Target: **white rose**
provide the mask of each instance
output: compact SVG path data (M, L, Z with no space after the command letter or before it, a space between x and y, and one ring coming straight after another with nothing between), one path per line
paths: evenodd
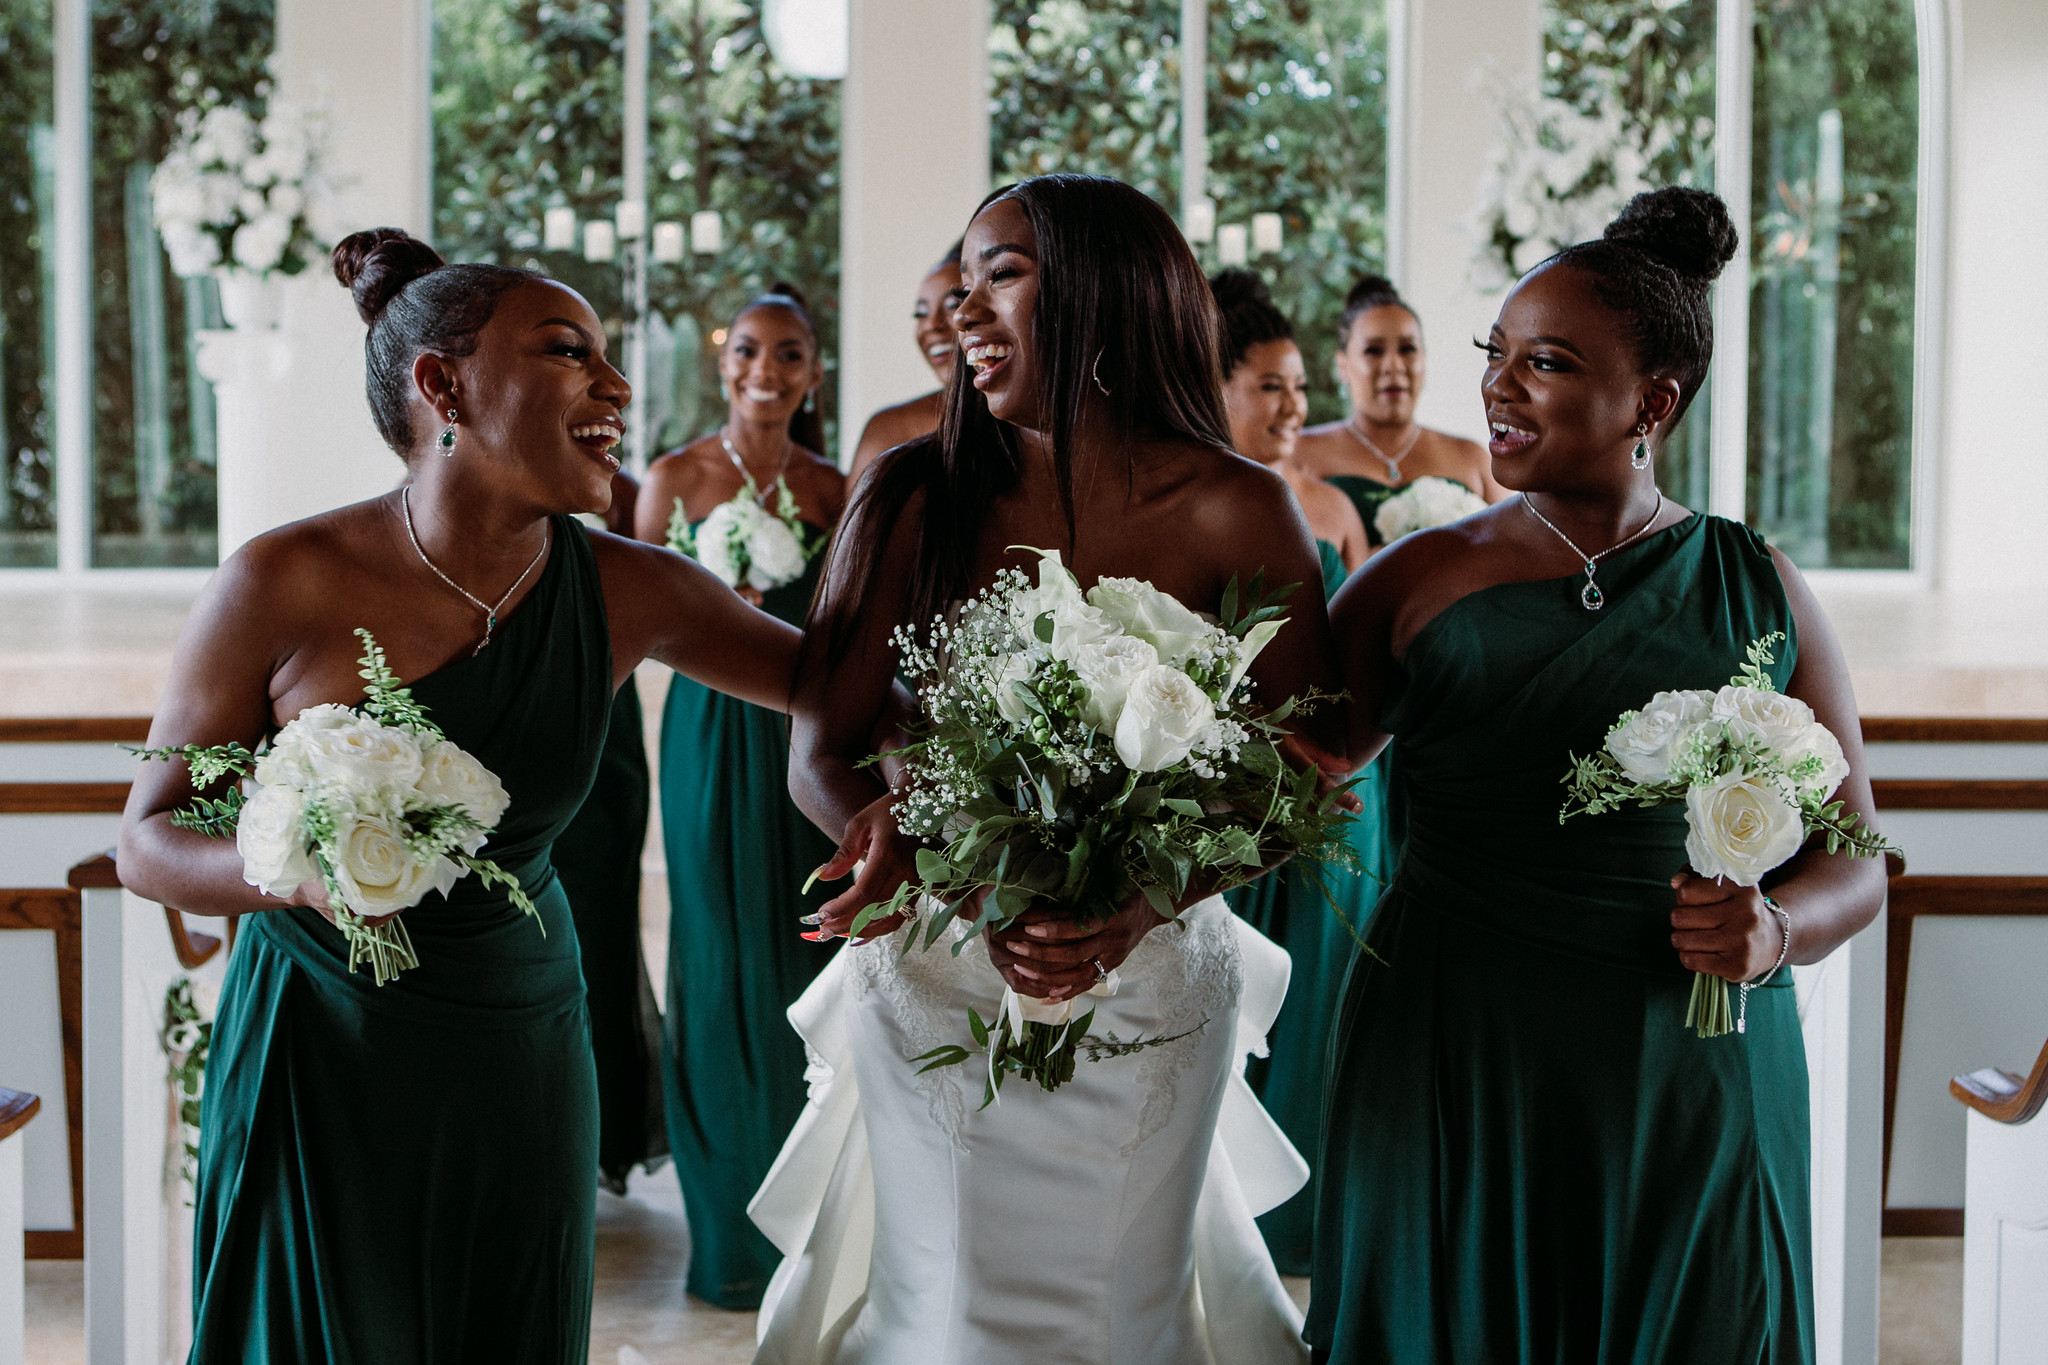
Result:
M1722 877L1738 886L1752 886L1799 851L1805 836L1800 812L1770 784L1743 773L1731 773L1708 784L1689 789L1686 800L1688 831L1686 850L1694 871L1706 878Z
M422 772L416 788L426 804L458 807L487 829L495 827L511 801L500 780L476 758L451 741L440 740L422 753ZM475 847L465 845L465 851L473 854L486 837L479 833L473 837Z
M273 896L287 897L299 886L319 874L303 832L304 797L301 793L284 786L258 786L245 802L236 824L236 845L244 863L244 881Z
M400 802L415 789L422 775L422 757L419 742L411 732L359 717L351 723L313 731L303 738L304 752L319 791L340 796L348 804L363 808Z
M219 241L210 233L180 223L166 225L161 233L174 273L181 278L191 278L205 274L221 262Z
M313 765L312 748L320 733L357 724L360 718L351 708L337 704L321 704L304 710L275 736L266 752L257 760L254 770L255 781L265 786L283 786L304 790L312 788L320 780Z
M1803 776L1799 781L1800 791L1816 793L1823 802L1831 798L1850 770L1839 741L1828 728L1816 720L1807 730L1802 739L1794 744L1792 752L1787 756L1788 766L1813 758L1819 760L1819 768L1810 776Z
M1760 741L1783 760L1805 746L1808 732L1816 723L1810 707L1802 701L1778 692L1737 685L1723 686L1714 696L1712 719L1725 723L1734 739Z
M1185 673L1161 663L1143 671L1133 679L1113 735L1118 756L1128 768L1140 772L1159 771L1183 760L1212 723L1216 712L1209 698Z
M994 657L988 664L989 686L999 713L1012 724L1022 725L1028 722L1033 712L1018 695L1013 684L1028 683L1033 673L1033 667L1029 654L1022 652L1014 652Z
M226 166L237 167L253 153L256 127L245 111L234 105L222 105L209 110L201 125L201 137L210 144L215 157Z
M1375 515L1375 528L1384 542L1391 543L1414 532L1446 525L1485 509L1487 504L1463 484L1434 475L1417 479L1382 504Z
M714 508L697 530L695 537L698 561L730 587L737 587L741 580L741 567L733 543L742 516L729 501Z
M1071 664L1075 663L1081 650L1089 646L1118 636L1118 626L1108 615L1083 601L1060 601L1050 610L1052 637L1046 648L1053 658Z
M1185 663L1195 649L1215 635L1215 627L1177 600L1141 580L1111 577L1100 580L1088 595L1088 600L1125 630L1153 645L1164 663L1177 667Z
M268 210L289 219L298 215L304 207L305 197L295 185L280 184L272 187L267 196Z
M235 230L232 240L232 252L238 266L260 273L279 266L291 236L291 222L280 214L265 213Z
M199 183L205 206L205 220L212 225L223 226L232 220L236 203L242 187L238 176L221 172L210 172L200 176Z
M392 914L418 904L431 890L447 891L462 871L443 856L418 862L398 834L397 826L384 816L344 810L336 813L334 843L324 848L349 911L367 918Z
M1606 736L1605 746L1631 780L1641 783L1660 783L1669 780L1684 741L1710 719L1715 694L1703 691L1667 691L1657 693L1648 704L1627 721L1617 725Z
M1078 602L1083 599L1076 579L1064 568L1059 551L1049 550L1040 552L1038 587L1021 590L1012 600L1012 626L1027 641L1036 642L1035 623L1038 618L1064 602Z
M748 580L751 586L763 591L794 581L802 575L806 563L801 546L789 527L776 516L763 516L747 533L747 552L749 561Z
M1071 661L1088 694L1080 709L1081 720L1105 734L1114 732L1130 689L1137 676L1160 663L1157 652L1149 643L1133 636L1112 635L1083 644Z

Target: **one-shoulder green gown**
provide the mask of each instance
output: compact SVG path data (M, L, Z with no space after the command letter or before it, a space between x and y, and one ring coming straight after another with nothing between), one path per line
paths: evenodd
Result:
M194 1365L487 1365L585 1362L589 1350L597 1130L595 1083L574 923L549 848L584 799L602 746L614 689L607 623L595 562L580 522L554 518L554 549L537 585L480 654L466 654L410 686L435 723L501 778L512 802L484 853L515 875L541 911L539 925L472 876L404 913L420 964L383 987L347 970L342 935L310 908L275 909L247 917L232 957L212 1038L196 1194Z
M553 859L570 901L576 923L597 1074L600 1121L598 1182L621 1195L635 1165L659 1170L669 1151L660 1082L660 1017L646 969L640 933L641 862L651 797L641 704L635 681L629 677L616 695L595 780L581 809L553 845Z
M1349 1365L1756 1365L1812 1361L1807 1075L1789 972L1750 997L1747 1032L1702 1040L1684 1025L1691 979L1670 945L1671 878L1686 865L1682 806L1558 820L1568 755L1594 753L1615 717L1664 689L1717 688L1738 669L1751 640L1784 630L1772 673L1781 687L1795 660L1792 616L1767 548L1749 529L1698 514L1601 562L1602 612L1582 609L1582 577L1494 586L1460 599L1424 627L1406 651L1403 683L1383 716L1398 748L1409 819L1400 866L1368 937L1379 958L1358 957L1337 1024L1308 1336L1318 1359Z
M678 675L670 683L662 730L661 805L671 909L663 1065L668 1128L692 1239L688 1292L728 1309L756 1308L781 1255L748 1218L745 1210L806 1103L805 1053L785 1013L831 957L833 946L803 941L801 920L837 892L824 884L803 895L802 884L836 849L796 807L787 794L788 730L786 717L715 692ZM801 579L764 593L763 610L800 625L824 560L820 549Z
M1280 1273L1305 1276L1311 1272L1320 1129L1325 1098L1329 1041L1346 969L1391 873L1392 855L1386 833L1386 763L1382 760L1367 766L1354 790L1364 806L1347 833L1362 870L1331 868L1313 874L1291 863L1226 896L1234 911L1287 951L1292 963L1285 1002L1268 1035L1268 1057L1248 1062L1247 1082L1312 1168L1310 1183L1257 1221ZM1347 578L1337 546L1319 540L1326 596L1334 594Z

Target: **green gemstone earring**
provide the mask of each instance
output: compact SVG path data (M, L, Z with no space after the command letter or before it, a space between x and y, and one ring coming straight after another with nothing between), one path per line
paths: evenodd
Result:
M1651 464L1652 453L1647 443L1648 423L1640 423L1636 429L1637 441L1631 453L1630 464L1633 469L1640 470L1647 468Z
M446 425L438 440L441 454L445 457L452 457L457 438L457 411L451 407L446 413Z

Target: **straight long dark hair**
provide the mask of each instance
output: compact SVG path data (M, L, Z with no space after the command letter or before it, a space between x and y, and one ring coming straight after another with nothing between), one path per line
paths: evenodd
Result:
M1228 453L1232 447L1221 389L1217 315L1208 282L1173 219L1146 195L1115 179L1055 173L992 192L975 213L1005 199L1020 206L1037 241L1039 284L1033 326L1039 402L1071 549L1075 534L1073 451L1077 431L1101 432L1124 457L1130 482L1139 442L1178 439ZM924 494L908 618L922 626L972 590L976 544L989 510L1021 477L1025 451L1013 428L994 418L960 355L938 432L887 452L857 490L807 622L806 651L822 641L831 662L843 656L893 526L914 495Z

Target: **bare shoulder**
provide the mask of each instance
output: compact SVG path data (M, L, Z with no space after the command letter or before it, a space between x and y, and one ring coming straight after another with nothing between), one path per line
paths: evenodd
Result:
M287 617L298 607L331 601L334 593L360 572L370 539L390 534L388 498L379 497L287 524L256 536L233 552L209 580L204 600L233 605L234 610Z
M1346 422L1340 420L1307 428L1300 433L1294 457L1300 466L1320 476L1343 471L1342 456L1350 453L1351 444L1346 435Z

